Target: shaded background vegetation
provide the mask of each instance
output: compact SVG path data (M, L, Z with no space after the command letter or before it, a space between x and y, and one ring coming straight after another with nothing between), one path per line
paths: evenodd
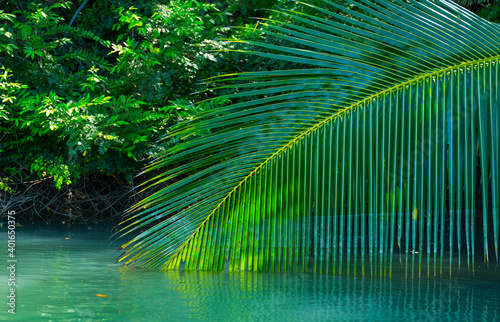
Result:
M208 77L242 71L284 68L275 62L233 52L221 54L220 50L237 48L229 39L248 39L264 37L255 28L256 18L276 18L270 9L278 6L296 10L299 6L291 0L209 0L133 1L129 0L27 1L7 1L0 5L0 210L11 209L23 212L23 219L50 221L56 218L63 221L107 220L120 213L140 198L133 189L146 177L134 177L152 157L176 142L160 140L177 124L216 104L228 103L223 101L195 104L213 96L213 91L201 82ZM500 21L500 6L498 1L463 4L490 21Z

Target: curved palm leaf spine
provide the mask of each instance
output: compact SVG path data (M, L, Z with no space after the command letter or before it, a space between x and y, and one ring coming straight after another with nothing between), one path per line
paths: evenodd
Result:
M500 95L499 90L500 28L447 1L411 1L359 0L350 2L362 11L351 10L325 0L323 8L308 6L332 20L297 12L283 12L289 19L285 22L270 21L264 32L275 39L276 43L245 42L260 51L247 52L267 58L299 63L300 69L244 73L226 76L216 80L237 83L221 87L236 90L229 98L241 98L239 103L214 109L182 125L170 135L185 139L159 157L148 169L171 168L148 182L153 185L181 177L186 177L136 204L124 230L128 232L148 228L125 245L120 261L177 270L183 262L185 269L222 270L227 263L230 270L281 271L309 271L331 273L385 274L392 271L393 252L397 248L404 252L407 272L420 274L425 263L427 275L442 273L444 254L449 253L449 273L454 262L459 268L463 259L453 257L466 240L467 265L475 260L475 233L481 233L485 260L494 252L498 261L499 209L499 169Z

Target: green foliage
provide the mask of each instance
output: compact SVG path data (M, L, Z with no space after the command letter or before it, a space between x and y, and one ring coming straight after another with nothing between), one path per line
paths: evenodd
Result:
M460 4L465 6L469 6L475 4L480 4L486 2L488 2L488 0L456 0L455 2L459 3Z
M207 17L200 16L200 12L216 11L213 5L202 4L195 1L173 1L168 5L158 6L157 11L150 17L141 16L133 6L127 10L119 10L119 21L113 26L119 33L112 52L118 56L115 66L110 70L114 73L119 73L127 76L116 83L122 88L126 87L135 91L149 102L156 104L165 104L179 96L186 97L195 89L195 83L201 76L199 71L216 61L215 55L207 52L210 48L203 42L215 27Z
M4 3L5 10L0 12L0 64L3 74L0 80L0 151L2 155L0 167L12 174L23 175L28 172L41 178L49 176L53 178L57 187L79 179L82 175L97 172L122 175L130 181L143 164L143 160L164 150L170 142L158 143L181 120L190 119L205 108L214 108L216 101L195 106L193 102L213 97L212 92L197 82L214 74L233 73L241 56L236 52L230 64L216 51L236 46L223 40L242 31L228 28L232 22L250 22L251 10L229 1L213 4L195 1L180 1L142 2L106 0L87 3L70 27L68 23L80 3L56 0L44 2L21 1ZM258 62L246 60L246 64Z
M30 175L44 179L51 178L58 189L92 173L117 175L130 181L148 158L162 152L187 138L171 136L161 141L182 122L193 122L199 113L240 101L258 99L260 95L223 97L236 90L220 81L200 83L206 78L243 71L264 71L299 68L299 63L270 57L266 59L247 55L242 49L241 40L266 42L293 48L308 48L305 44L274 36L265 30L276 20L307 28L307 23L284 13L270 10L277 7L315 16L316 10L292 0L241 0L200 1L160 0L148 1L116 0L88 1L80 12L75 14L84 0L72 1L50 0L46 1L4 0L0 6L0 146L0 171L18 180L28 180ZM480 15L491 20L498 19L498 1L472 5ZM186 137L204 137L215 131L207 127ZM7 191L11 182L5 178L0 181L0 190ZM352 4L336 1L359 12L363 10ZM308 4L321 5L321 0L309 0ZM333 7L332 13L342 15L342 10ZM260 48L264 52L273 52L268 48ZM257 23L256 17L266 18ZM214 92L222 96L214 99ZM226 122L222 127L232 125Z
M479 2L482 4L477 7L481 8L477 10L477 14L482 17L490 21L495 22L500 22L500 2L496 0L490 0L492 1L488 1L488 3L484 4L483 2Z
M0 192L2 191L8 193L13 193L13 189L10 187L9 187L8 183L13 183L13 180L9 178L0 178ZM1 197L1 192L0 195Z

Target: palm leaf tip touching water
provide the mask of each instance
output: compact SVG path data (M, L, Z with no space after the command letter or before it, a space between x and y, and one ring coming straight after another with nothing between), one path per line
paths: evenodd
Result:
M269 21L263 30L273 41L263 42L243 41L254 49L247 51L266 59L284 60L297 65L297 69L242 73L222 78L235 93L224 98L239 99L237 103L205 112L195 120L181 125L171 136L187 138L160 156L149 169L171 168L152 181L152 185L189 175L134 205L134 213L125 223L128 232L147 227L145 231L124 245L123 262L176 270L182 262L186 269L221 270L227 260L231 270L278 271L311 271L324 273L385 274L392 271L393 253L398 252L429 274L440 273L448 260L451 269L453 253L458 253L457 266L471 265L477 256L498 257L499 209L499 161L500 97L499 88L500 28L447 1L414 1L352 0L356 10L325 0L320 8L304 3L315 14L286 11L282 12L283 22ZM210 135L196 135L210 129Z

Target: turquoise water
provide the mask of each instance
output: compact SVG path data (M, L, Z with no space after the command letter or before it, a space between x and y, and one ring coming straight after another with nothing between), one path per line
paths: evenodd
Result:
M115 264L114 252L119 246L109 242L110 229L40 228L35 230L28 227L17 227L16 252L16 315L9 314L6 298L8 294L7 236L5 227L1 229L2 259L4 268L0 272L0 284L3 301L0 307L0 320L27 321L176 321L180 320L241 321L267 320L272 321L377 321L381 320L460 321L500 321L500 270L493 267L486 271L478 266L474 279L463 273L459 276L448 277L406 279L396 270L392 278L335 276L303 274L176 272L165 272L136 268L126 268ZM101 298L94 294L107 295Z

